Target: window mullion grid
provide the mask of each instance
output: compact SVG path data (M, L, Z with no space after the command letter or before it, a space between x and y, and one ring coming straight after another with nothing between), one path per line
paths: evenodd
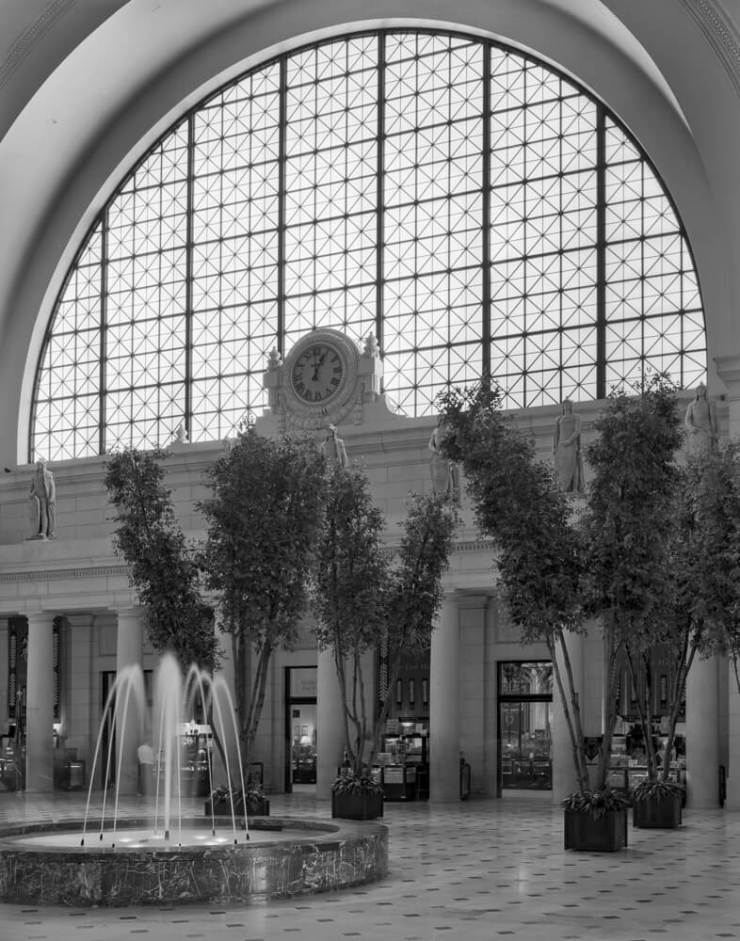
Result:
M385 178L384 171L385 149L385 77L386 55L386 32L381 32L378 37L377 48L377 110L376 173L376 305L375 328L377 343L381 356L384 355L384 277L385 243L384 237L385 221Z
M282 357L285 353L285 334L286 318L285 314L286 300L285 296L286 232L286 182L287 160L287 56L283 56L280 60L279 101L279 134L278 157L279 165L278 178L278 218L277 223L278 235L277 258L277 348Z
M529 324L529 301L528 292L530 267L528 263L529 258L528 217L530 206L530 159L528 147L530 124L530 117L526 99L529 88L529 71L525 65L524 74L525 100L522 106L523 114L524 165L523 184L522 273L522 358L521 362L522 378L522 386L521 407L529 407L529 371L527 358L529 350L528 335L527 331Z
M100 318L99 376L98 429L98 453L103 455L106 451L107 376L107 345L108 281L109 262L108 253L109 203L103 211L103 216L101 228L101 265L100 298L101 311Z
M606 125L604 108L598 104L596 122L596 146L597 150L596 165L596 338L596 399L606 399Z
M482 103L482 198L481 215L482 237L481 243L482 259L482 324L481 335L482 349L481 378L488 385L491 378L491 254L491 219L490 208L492 188L491 177L491 98L490 94L491 76L491 45L486 42L483 46Z
M563 249L564 241L565 215L563 208L564 153L563 100L562 82L559 87L560 92L558 114L559 133L558 162L559 173L558 180L558 197L559 217L558 224L559 264L558 327L559 350L558 397L561 403L565 397L563 360L565 339L564 316L564 276L565 254Z
M640 290L640 309L641 313L640 332L640 348L641 352L640 373L641 385L645 380L645 353L646 307L645 299L646 285L646 279L645 275L646 269L646 244L645 233L646 229L645 210L645 182L646 166L645 162L641 160L640 169L640 218L641 222L640 229L641 233L640 244L640 269L641 273Z
M184 414L183 419L187 440L191 439L192 425L193 349L193 290L194 268L193 264L194 244L194 220L195 152L195 115L191 112L188 119L187 174L185 272L185 369Z

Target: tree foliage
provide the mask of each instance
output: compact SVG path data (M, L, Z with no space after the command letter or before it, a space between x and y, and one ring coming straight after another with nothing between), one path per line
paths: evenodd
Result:
M185 670L192 662L209 671L215 667L217 656L217 644L214 633L212 608L202 598L200 588L201 575L194 548L187 545L184 535L175 518L170 491L164 486L163 453L127 450L110 456L106 464L105 485L116 512L114 519L119 525L114 534L114 549L127 561L131 582L136 589L145 614L148 633L155 649L161 652L172 651Z
M478 524L494 540L500 584L512 619L521 627L524 641L541 640L548 645L569 731L580 790L591 789L585 758L579 697L568 654L566 631L582 631L587 618L601 618L606 644L606 716L595 785L598 791L606 786L619 690L619 673L626 657L642 655L654 644L656 627L673 589L667 555L675 514L676 490L680 477L675 458L682 439L674 389L665 377L657 376L633 394L617 391L610 396L594 426L597 438L585 450L592 475L584 501L575 503L557 487L551 467L537 458L534 445L500 410L501 394L485 385L464 393L456 389L442 397L440 403L445 428L443 448L451 458L462 461Z
M592 475L582 523L588 550L588 609L603 620L607 656L604 733L604 745L599 757L598 783L603 786L607 779L613 732L617 718L620 670L626 661L633 679L633 688L638 689L639 662L649 671L650 655L656 643L656 630L674 591L669 549L680 478L676 455L683 440L675 388L663 375L651 378L635 396L619 390L610 396L600 416L594 421L595 438L585 450ZM652 726L646 713L642 716L648 748L652 751Z
M287 437L280 440L266 439L250 427L206 472L213 496L197 504L207 522L207 535L202 558L208 588L217 594L222 629L232 637L235 667L237 704L243 760L247 762L263 707L270 660L275 649L292 647L297 637L298 626L307 605L307 584L314 560L325 495L324 460L313 440ZM251 688L247 682L252 651L255 655Z
M499 586L513 621L521 628L524 642L544 641L548 647L568 727L579 790L589 789L579 697L566 642L566 633L583 630L584 606L585 547L573 519L571 503L556 485L552 469L537 457L533 441L518 430L512 418L501 413L501 393L485 384L469 390L452 390L438 399L443 430L442 449L447 456L462 463L468 491L481 532L493 538Z
M453 504L441 497L413 495L403 526L403 534L398 551L392 558L382 544L383 516L373 503L368 480L361 470L336 468L329 474L327 506L317 557L317 570L313 605L317 620L316 634L321 646L332 649L343 705L346 749L354 770L358 777L375 756L390 704L391 694L405 654L429 648L434 617L441 600L441 581L448 562L457 515ZM386 688L379 715L375 715L374 676L365 676L366 653L382 648L387 669Z

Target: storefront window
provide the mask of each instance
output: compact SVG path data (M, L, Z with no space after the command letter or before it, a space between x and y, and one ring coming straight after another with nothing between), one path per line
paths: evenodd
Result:
M501 789L552 789L551 725L552 717L552 664L548 661L530 661L526 662L501 662L499 674L499 784Z

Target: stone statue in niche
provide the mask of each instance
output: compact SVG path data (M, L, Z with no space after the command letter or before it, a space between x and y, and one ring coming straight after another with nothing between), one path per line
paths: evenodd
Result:
M39 459L36 464L36 468L31 483L29 498L33 501L35 528L33 538L43 539L55 537L55 516L56 494L54 476L48 468L45 459Z
M444 455L441 448L444 431L439 419L433 430L427 447L431 453L430 465L433 491L435 495L446 496L455 503L459 503L460 495L460 489L459 470L457 464Z
M584 474L581 447L581 417L573 411L573 404L571 400L565 399L562 404L562 411L556 422L553 437L553 453L555 473L559 488L566 493L584 493Z
M321 449L325 457L330 468L336 466L346 469L349 465L349 459L343 439L339 436L335 425L330 424L327 429L327 436L321 445Z
M688 405L684 421L687 432L687 440L689 455L697 457L708 454L717 449L718 439L718 426L715 403L708 398L705 384L700 384L696 390L695 398Z

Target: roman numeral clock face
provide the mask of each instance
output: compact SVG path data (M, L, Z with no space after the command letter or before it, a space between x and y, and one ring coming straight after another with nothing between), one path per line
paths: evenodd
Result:
M331 345L322 341L307 347L296 359L291 372L291 382L294 393L302 401L308 404L321 404L330 399L340 388L344 379L345 369L341 354Z

